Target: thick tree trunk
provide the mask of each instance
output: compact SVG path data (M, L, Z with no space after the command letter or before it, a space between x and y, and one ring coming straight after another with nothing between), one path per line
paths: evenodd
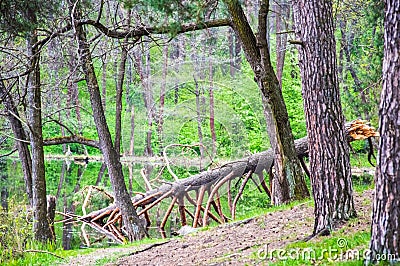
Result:
M112 144L112 138L107 123L102 105L100 92L91 56L91 54L85 31L83 30L82 26L75 26L76 35L78 46L78 51L89 92L93 115L100 142L100 147L107 167L115 197L116 203L121 211L128 238L131 241L143 238L145 234L145 230L142 225L132 204L125 183L119 156ZM74 19L79 19L79 13L75 12L72 17ZM71 22L75 24L76 20Z
M371 239L370 248L371 252L369 260L376 263L383 259L395 263L400 260L400 196L399 192L400 188L400 145L399 141L400 137L400 126L399 122L400 112L400 86L399 82L400 78L400 37L399 33L400 25L400 2L396 0L386 0L384 28L384 45L383 78L383 87L379 111L380 138L376 172L375 177L375 197L373 207L373 213L371 231Z
M41 94L40 73L39 62L40 54L38 48L32 48L34 44L38 41L37 33L34 31L29 34L27 40L28 54L30 58L30 65L33 70L28 78L27 97L27 121L29 128L30 144L32 155L32 184L33 206L34 219L33 228L36 240L43 242L52 241L53 237L50 228L47 217L47 207L46 188L45 171L44 158L41 109Z
M356 215L353 202L351 172L349 157L349 149L345 134L344 120L340 100L338 81L334 31L332 12L332 2L328 0L316 1L294 0L295 25L297 36L302 43L299 47L299 60L302 79L302 89L310 151L310 169L315 205L315 218L314 235L324 230L328 233L338 221L346 220Z
M5 86L4 81L0 81L0 97L4 106L6 113L7 118L10 122L10 125L13 132L14 136L17 140L16 144L18 151L19 158L20 158L24 175L25 186L28 200L31 206L33 205L32 182L32 162L30 153L27 141L27 137L23 127L17 107L16 107L11 95L8 90Z
M276 170L277 177L275 185L279 187L276 191L281 194L276 196L274 204L281 204L291 200L304 198L309 196L300 164L295 152L293 135L291 130L287 110L283 98L278 79L277 79L272 67L267 43L266 42L266 23L268 7L268 1L262 1L259 13L259 33L257 39L252 30L240 5L239 1L235 0L225 0L231 15L234 29L241 40L243 49L247 59L255 74L255 79L266 100L266 107L270 115L268 129L271 145L273 147L275 155L274 166Z

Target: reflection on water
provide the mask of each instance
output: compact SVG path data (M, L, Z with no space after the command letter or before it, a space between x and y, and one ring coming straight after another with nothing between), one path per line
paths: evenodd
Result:
M108 194L113 194L107 170L101 162L94 162L90 159L73 161L57 160L46 161L46 169L47 194L57 196L57 211L66 214L75 214L81 216L101 209L110 205L113 201ZM172 175L184 178L199 172L200 164L184 163L179 159L169 161L171 170L166 165L154 160L135 162L127 161L123 163L124 178L130 195L134 196L138 193L142 193L151 188L156 188L167 182L171 182L175 179ZM180 220L188 219L188 224L193 223L195 211L198 191L190 190L179 208L175 205L170 215L167 215L172 199L167 197L148 211L151 222L149 229L150 236L160 238L161 234L158 229L164 218L169 217L165 226L165 236L169 237L180 229L182 224ZM5 197L14 198L13 202L23 202L25 195L23 174L19 160L8 160L0 164L0 191ZM236 217L243 216L248 217L249 213L260 211L270 204L267 194L262 192L256 180L251 179L241 197L236 209ZM64 249L76 248L85 243L81 229L82 223L57 214L55 228L58 242L63 244ZM232 182L228 193L229 184L225 185L218 189L219 199L221 203L221 213L218 212L218 206L213 205L216 214L223 215L225 221L231 218L231 211L228 198L229 194L231 200L236 197L244 179L238 178ZM86 225L85 229L90 239L90 243L107 244L108 240ZM218 224L211 219L209 214L208 218L211 225ZM206 203L210 192L209 190L202 203ZM97 186L97 189L87 189L92 186ZM182 216L180 210L188 214ZM201 168L207 165L203 162Z

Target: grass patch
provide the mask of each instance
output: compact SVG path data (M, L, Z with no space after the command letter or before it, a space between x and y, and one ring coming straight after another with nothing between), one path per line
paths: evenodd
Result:
M63 264L67 264L70 258L75 257L79 255L88 255L97 251L106 249L104 247L100 248L88 248L84 249L64 250L60 248L55 249L53 245L42 245L35 243L31 247L27 246L27 250L36 250L39 252L23 252L20 256L4 261L1 265L19 266L20 265L37 265L50 266ZM123 245L116 245L108 248L117 248L126 249L126 253L117 252L108 254L106 258L102 258L96 261L94 265L103 265L107 263L116 262L120 258L132 252L133 252L132 248L138 247L142 245L151 244L157 243L165 241L160 239L151 239L147 238L142 240L127 244ZM49 252L53 254L45 253L40 253L41 250ZM54 255L64 258L64 259L59 258Z
M291 209L296 206L302 205L306 205L311 207L315 205L314 204L313 201L309 198L307 199L301 200L290 202L290 203L278 206L270 205L268 207L264 208L256 208L252 210L247 211L246 213L242 213L238 215L237 216L236 220L242 220L250 218L258 217L259 216L263 216L269 213L274 212L282 211Z

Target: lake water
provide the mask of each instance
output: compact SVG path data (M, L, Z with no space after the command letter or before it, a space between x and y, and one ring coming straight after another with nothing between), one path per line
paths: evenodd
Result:
M72 212L78 215L82 215L105 207L112 203L107 193L113 194L107 172L99 177L102 167L102 163L82 160L47 160L45 164L47 189L47 194L57 196L57 211L64 213ZM142 159L137 162L128 162L122 157L124 177L129 192L133 195L137 192L146 192L146 187L143 177L144 173L151 181L153 188L159 186L164 182L174 180L165 165L159 160L149 159L149 164ZM26 203L25 188L21 166L18 160L2 160L0 164L0 188L3 203L7 197L9 202ZM249 212L255 212L269 205L269 199L266 194L259 191L255 185L249 181L236 209L236 217L247 216ZM184 178L199 172L200 168L206 168L209 162L202 162L200 167L198 162L175 158L171 163L172 169L177 176ZM149 213L152 223L149 229L149 234L153 237L161 237L158 227L171 201L170 197L152 208ZM57 242L63 240L63 231L69 232L72 248L79 247L83 241L80 222L70 223L68 231L63 229L63 223L56 223ZM167 237L181 228L179 212L175 205L165 228ZM230 215L227 199L226 188L223 186L219 192L224 215ZM88 188L95 185L98 189L93 189L91 196L83 211L82 204L87 196ZM91 237L91 242L101 236L86 225L86 231ZM241 182L239 179L232 182L232 192L234 197ZM194 213L194 206L185 201L186 208L189 212ZM192 199L196 200L196 195L194 191L189 193ZM57 214L56 221L63 221L63 216ZM192 224L192 219L187 215L188 223ZM103 240L99 245L107 244L107 240ZM208 200L206 195L203 205Z

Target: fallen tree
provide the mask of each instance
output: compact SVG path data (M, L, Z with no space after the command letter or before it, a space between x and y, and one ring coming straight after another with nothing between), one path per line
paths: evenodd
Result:
M150 226L149 210L167 198L173 198L163 218L159 227L160 231L164 234L164 228L169 216L175 205L178 205L180 220L182 226L188 224L186 214L192 218L192 227L202 226L206 226L209 218L219 223L223 223L227 221L227 217L223 214L219 198L219 191L223 184L227 184L227 193L230 210L230 215L234 220L236 208L236 205L248 181L253 180L261 191L261 187L270 197L270 190L265 181L264 175L264 171L273 177L272 168L274 159L272 149L251 155L246 158L239 160L232 161L220 166L174 182L165 182L160 187L149 190L144 193L138 193L132 200L133 205L137 210L137 214ZM90 226L100 233L110 238L119 243L125 242L125 234L120 211L116 205L113 204L105 208L90 213L81 217L69 217L68 214L63 214L70 218L74 218ZM364 140L378 135L374 128L368 125L366 121L356 120L346 124L346 131L349 142L356 140ZM308 172L307 168L304 162L303 158L308 156L308 139L305 137L295 141L295 145L297 156L301 159L302 165L306 173ZM232 200L231 185L231 181L239 177L244 177L238 191L238 192ZM185 198L188 203L194 206L195 211L192 214L185 205ZM188 192L196 191L196 199L192 199ZM252 178L254 174L258 176L258 182ZM205 203L205 192L209 193ZM216 214L211 211L212 206ZM87 245L91 244L86 240Z

